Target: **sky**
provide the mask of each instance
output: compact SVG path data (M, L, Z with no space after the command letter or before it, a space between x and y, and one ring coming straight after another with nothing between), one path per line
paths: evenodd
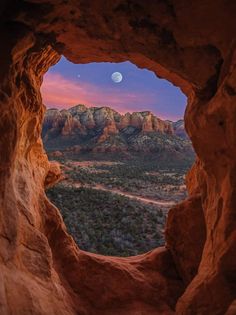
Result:
M41 90L43 101L47 108L58 108L60 109L69 108L78 104L83 104L89 107L92 106L108 106L123 114L127 112L142 111L149 110L159 117L163 119L177 120L183 117L187 101L186 96L176 87L166 80L160 79L151 71L144 69L140 69L135 65L129 62L115 63L106 62L83 64L74 64L68 61L66 58L62 57L60 61L55 65L45 74ZM118 83L114 82L111 77L114 72L119 72L122 76L122 81Z

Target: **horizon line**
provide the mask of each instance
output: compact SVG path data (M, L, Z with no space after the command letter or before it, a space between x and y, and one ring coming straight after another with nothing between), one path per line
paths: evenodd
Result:
M135 113L140 113L149 112L154 116L164 121L174 121L171 119L167 119L161 118L155 114L154 114L152 110L148 110L136 111L130 112L128 111L123 113L109 106L95 106L91 105L91 106L84 104L80 103L75 105L74 105L70 107L60 108L55 107L49 108L45 105L46 106L46 110L58 110L60 111L65 110L67 111L74 107L81 106L81 105L87 108L87 109L92 108L108 108L121 115L131 114L131 115ZM180 118L175 118L174 122L175 121L184 120L184 117Z

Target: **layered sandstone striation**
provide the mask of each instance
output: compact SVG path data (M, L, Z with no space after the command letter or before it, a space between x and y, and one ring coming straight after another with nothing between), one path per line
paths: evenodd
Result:
M79 152L76 148L80 147L80 151L109 152L137 151L141 153L144 152L154 152L159 153L158 158L165 159L168 154L174 158L181 159L194 159L194 154L192 148L191 143L187 137L182 121L174 123L170 121L164 121L157 117L149 111L121 114L109 107L87 107L84 105L77 105L66 110L52 109L48 109L45 114L42 132L42 137L45 147L48 151L69 150L73 152ZM176 124L179 125L175 129Z
M235 44L236 32L235 23L236 5L235 1L212 0L191 2L186 0L160 1L135 1L118 0L113 2L101 0L89 2L79 1L30 0L19 2L9 0L2 2L0 7L1 21L0 121L0 314L64 314L102 315L167 314L235 314L236 280L236 222L235 217L236 197L236 135L236 52ZM185 125L198 157L188 180L191 199L171 210L167 226L167 248L158 249L143 256L125 259L103 257L81 252L67 233L59 212L47 199L44 192L44 184L50 170L50 165L42 146L41 131L44 109L40 94L40 87L45 71L59 60L61 53L74 63L129 60L141 67L145 67L181 87L189 99L185 117ZM185 219L191 224L183 224L184 231L179 227ZM64 128L64 134L70 130L70 124ZM196 242L196 233L200 235L200 242ZM88 117L88 127L94 123ZM179 211L183 220L178 219ZM150 126L148 120L145 129ZM196 258L193 254L196 248Z
M155 116L149 111L121 114L109 107L87 107L84 105L77 105L67 110L50 109L46 111L44 122L45 136L47 136L47 131L54 132L58 132L62 135L66 135L75 133L79 131L87 135L90 129L106 129L109 134L115 134L125 128L130 126L138 129L143 132L151 132L156 131L168 134L174 134L172 123L168 121L164 121Z
M185 127L184 120L180 119L180 120L173 122L172 125L173 130L174 134L181 138L186 139L188 139L188 136L186 132Z

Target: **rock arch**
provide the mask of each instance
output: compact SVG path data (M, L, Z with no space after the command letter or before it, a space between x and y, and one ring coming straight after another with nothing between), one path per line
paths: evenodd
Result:
M193 2L185 0L166 0L154 1L124 0L106 1L40 0L17 1L10 0L1 2L0 9L1 19L0 122L0 314L104 314L167 314L235 314L236 284L236 221L235 217L236 197L236 118L235 24L236 4L234 0L201 0ZM144 255L126 259L97 256L80 251L66 231L59 212L47 199L44 192L44 186L56 181L44 150L40 136L44 108L39 91L43 76L50 66L59 60L61 53L74 63L97 61L118 61L129 60L141 67L145 67L182 88L189 98L185 116L186 126L198 157L187 179L190 198L170 211L166 230L167 248L160 248Z

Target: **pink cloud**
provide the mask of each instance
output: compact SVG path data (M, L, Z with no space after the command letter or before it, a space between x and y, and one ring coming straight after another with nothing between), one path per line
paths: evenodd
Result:
M144 110L145 104L154 102L152 95L147 95L143 93L135 93L120 91L118 90L114 92L114 90L108 88L104 91L99 87L87 82L76 81L68 79L57 73L48 73L44 76L44 80L41 89L44 104L49 108L55 107L58 108L68 108L80 103L90 106L108 106L122 113L129 111Z

